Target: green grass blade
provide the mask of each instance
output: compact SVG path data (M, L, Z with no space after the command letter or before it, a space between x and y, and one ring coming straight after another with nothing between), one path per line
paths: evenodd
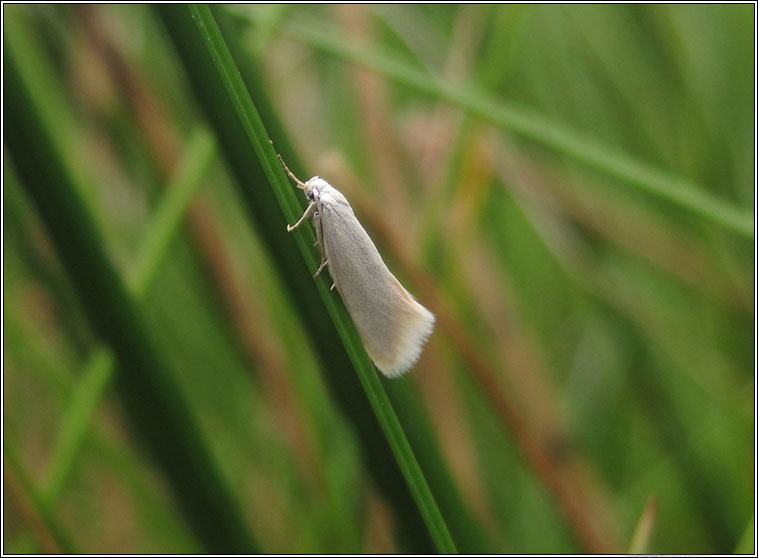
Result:
M92 419L103 396L112 379L114 363L113 353L101 346L90 354L83 368L72 393L67 402L60 428L40 489L41 502L49 510L53 510L65 487L75 467L77 457L85 437L91 426Z
M266 180L271 186L277 204L285 215L271 219L271 214L261 228L263 236L268 235L276 245L287 246L288 259L292 254L292 242L278 237L286 234L285 223L294 221L300 217L302 210L294 191L280 165L265 129L208 6L173 7L161 6L161 13L192 79L192 65L199 64L197 48L191 44L201 40L218 72L223 88L223 94L231 105L232 113L215 117L230 124L231 117L236 118L245 138L241 155L250 158L250 146L256 154ZM347 353L373 411L413 497L415 504L438 551L448 553L456 550L445 523L374 368L345 309L330 291L325 280L315 282L321 300L331 318L345 349L322 355L328 373L332 362L338 362L341 354ZM313 282L307 273L315 271L319 263L316 253L312 247L313 231L307 230L293 235L308 271L299 266L295 272L311 284L302 291L290 287L293 297L300 304L303 292L313 293ZM249 185L250 177L238 176L238 181L243 188L243 194L255 212L260 206L260 188L253 190ZM291 284L292 262L284 262L275 245L270 245L282 270L283 279ZM200 37L191 37L182 21L187 17L180 11L189 9ZM212 117L222 100L217 96L204 98L203 104ZM317 349L322 352L320 327L313 325L324 319L317 317L314 322L308 322L309 329L313 332ZM303 301L301 308L306 319L317 309L311 301ZM210 84L193 82L195 89L207 90ZM331 378L332 383L344 384L355 379ZM365 414L357 424L360 429L367 426ZM233 152L242 147L229 145L229 150ZM262 221L267 216L255 214ZM399 510L402 518L408 511ZM226 146L224 139L220 137L220 143ZM187 54L191 48L193 53L189 58ZM334 340L329 340L329 344L334 347ZM208 95L201 90L198 95Z
M202 548L191 534L189 526L177 512L170 499L155 495L155 472L144 464L141 454L135 452L130 440L112 436L112 432L96 421L89 420L85 428L86 442L88 466L104 458L109 472L113 473L136 507L146 515L144 522L174 549L178 552L200 552ZM58 353L49 347L36 330L30 329L24 309L13 309L7 304L4 314L8 366L13 369L15 363L22 363L34 380L53 388L51 393L59 406L65 408L59 433L59 440L64 437L66 431L75 432L64 423L73 421L71 415L77 412L75 408L76 402L83 402L86 406L88 397L82 397L82 392L94 391L91 386L97 382L82 375L95 376L99 374L90 364L97 359L92 356L106 350L92 351L81 377L73 377L69 371L61 369L57 372L44 369L64 365L56 359ZM44 491L54 467L49 466L39 479L29 479L34 482L24 498L30 508L26 515L33 515L39 518L56 517L58 501ZM72 471L62 471L61 485L66 486L70 482L69 475ZM53 454L66 451L66 445L59 443L53 446ZM73 456L75 464L82 464L80 453ZM74 441L70 446L78 451L83 447ZM15 483L21 488L23 479L19 477ZM54 454L48 461L52 465L56 460ZM23 357L19 358L18 351L22 348ZM89 383L90 387L83 388L82 383ZM83 480L85 484L91 480L89 476ZM10 448L15 449L18 444L12 443ZM6 429L6 443L10 434ZM78 491L85 490L79 483ZM88 541L88 549L93 545ZM36 530L33 522L30 527Z
M390 79L417 91L462 107L474 115L532 141L539 143L630 185L673 203L703 218L749 238L754 237L754 219L752 213L710 193L702 186L687 179L654 167L623 152L604 145L568 127L550 120L528 109L494 100L484 93L469 87L462 87L361 48L339 38L340 34L312 25L290 20L282 26L281 31L317 49L336 57L374 70Z
M649 553L650 542L655 520L657 505L657 500L652 496L648 501L636 526L629 545L628 554L644 554Z
M206 68L213 68L213 62L200 37L188 9L175 6L160 6L157 10L181 59L191 85L191 90L215 131L221 151L233 175L248 214L278 270L281 279L309 329L313 347L321 362L329 364L322 369L331 391L342 411L347 415L358 432L363 463L381 492L388 500L398 519L397 526L406 548L418 553L431 552L434 548L421 516L368 400L334 324L325 309L316 284L324 279L314 282L293 237L284 227L279 204L271 188L250 186L267 180L256 157L251 156L248 136L231 102L219 102L227 97L225 86L218 79L207 79ZM277 145L285 148L283 138L277 138ZM316 237L309 228L304 233ZM293 195L291 203L298 205Z
M746 554L748 555L755 554L755 520L754 515L749 522L734 551L735 554Z
M440 447L429 417L425 412L421 394L411 378L407 376L400 380L388 380L384 382L386 390L392 401L398 415L403 421L405 432L412 444L429 484L433 488L437 503L445 518L451 533L461 553L482 554L495 553L496 547L464 499L458 486L457 486Z
M4 41L6 123L5 128L6 144L20 179L40 214L63 264L71 278L93 330L114 349L119 364L116 386L135 431L164 473L176 500L198 538L212 551L253 552L257 549L237 503L228 491L196 423L176 386L162 354L148 333L145 321L107 255L98 231L80 196L78 188L49 133L47 124L30 93L31 84L24 80L12 44Z
M142 300L152 284L170 246L180 229L181 221L215 154L214 141L208 131L198 127L189 137L188 146L180 164L150 222L138 249L135 267L129 283L134 299ZM61 428L48 464L40 492L43 503L51 509L60 497L76 464L76 459L95 412L113 376L115 364L112 353L102 346L90 354L79 376L79 380L69 401L61 423Z
M28 475L16 448L6 435L3 439L3 453L4 475L8 475L5 482L17 485L17 490L21 492L20 497L28 501L31 513L36 513L39 524L37 536L45 552L60 552L68 554L74 554L78 552L68 533L60 524L57 517L46 508L32 480Z
M460 552L479 554L492 552L494 547L490 538L480 526L471 508L463 498L443 454L438 437L434 430L413 376L409 373L401 381L393 380L382 382L433 494L450 532ZM265 127L272 137L285 137L284 128L269 98L266 81L258 78L260 74L260 61L240 44L237 22L223 8L211 9L247 88L255 102ZM288 149L288 145L280 140L276 145L291 168L299 168L298 159L295 152ZM287 17L283 13L275 17Z
M215 155L215 142L210 132L202 128L198 128L193 131L177 171L171 180L141 242L136 264L130 279L130 287L135 298L142 299L152 284L169 248L180 229L181 222L195 193L202 183L201 179L207 171Z

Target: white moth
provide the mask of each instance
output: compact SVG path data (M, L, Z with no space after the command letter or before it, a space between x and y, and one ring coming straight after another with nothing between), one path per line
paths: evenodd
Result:
M337 288L371 358L382 373L389 377L398 377L411 368L419 358L423 346L433 329L435 317L408 292L388 269L374 244L355 216L353 210L343 194L316 175L304 184L289 170L280 156L280 160L287 173L305 193L310 203L301 218L293 226L287 225L288 232L294 230L308 218L312 217L321 251L321 264L316 272L316 278L326 265L333 280L332 288Z

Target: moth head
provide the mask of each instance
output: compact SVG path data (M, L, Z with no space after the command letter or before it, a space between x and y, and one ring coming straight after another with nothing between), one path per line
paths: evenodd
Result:
M317 176L314 176L306 182L303 189L304 189L306 195L310 201L314 201L318 199L322 191L325 187L329 187L329 184L324 180Z
M314 201L318 198L321 191L325 186L329 186L327 182L317 176L314 176L305 183L301 181L291 172L282 159L281 155L278 155L280 161L284 169L291 179L296 182L298 188L302 189L309 200Z

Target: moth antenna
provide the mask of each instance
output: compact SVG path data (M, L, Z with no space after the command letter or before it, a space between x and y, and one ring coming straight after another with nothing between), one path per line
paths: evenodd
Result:
M277 155L284 169L290 178L294 180L297 184L299 188L305 190L307 185L301 181L292 173L283 160L280 154Z

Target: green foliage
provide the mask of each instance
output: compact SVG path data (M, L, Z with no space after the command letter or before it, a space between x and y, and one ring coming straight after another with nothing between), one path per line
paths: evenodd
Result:
M650 552L655 553L752 553L754 544L754 5L468 5L44 6L4 5L4 264L3 287L5 538L8 552L161 553L244 551L275 553L433 552L500 553ZM304 201L279 167L277 151L301 179L318 174L345 193L394 273L437 317L436 329L416 368L401 380L387 381L374 369L327 274L312 280L319 256L310 226L288 234L285 225L300 217Z

